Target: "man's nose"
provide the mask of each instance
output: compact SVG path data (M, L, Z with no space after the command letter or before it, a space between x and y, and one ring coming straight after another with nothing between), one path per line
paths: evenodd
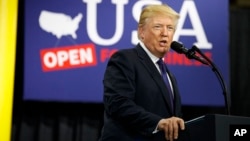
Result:
M169 28L166 27L162 28L161 35L162 36L167 36L168 34L168 29Z

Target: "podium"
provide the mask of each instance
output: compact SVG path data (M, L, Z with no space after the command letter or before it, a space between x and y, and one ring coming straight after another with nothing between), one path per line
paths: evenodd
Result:
M185 130L180 132L179 137L177 141L229 141L230 135L230 125L250 125L250 119L249 117L245 117L228 115L212 114L208 114L185 122Z

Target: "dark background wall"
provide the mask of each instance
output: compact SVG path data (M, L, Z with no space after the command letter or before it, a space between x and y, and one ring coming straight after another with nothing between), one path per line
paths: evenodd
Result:
M248 0L239 0L237 1L239 2L235 1L236 5L232 3L230 10L230 29L229 27L230 33L230 40L229 44L230 56L230 62L231 66L230 68L231 74L230 72L231 80L231 87L230 87L232 103L232 113L236 115L250 116L250 91L248 83L250 80L250 46L249 48L250 40L250 1Z
M13 110L12 135L12 141L96 141L99 135L102 124L103 108L103 104L91 103L69 103L49 102L27 101L22 100L23 90L22 86L23 78L23 35L23 12L24 8L22 0L19 0L19 7L18 31L17 44L16 68L15 79L14 102ZM229 52L224 52L230 54L230 77L231 81L228 90L230 94L231 102L231 115L247 116L250 117L250 90L248 87L248 83L250 80L250 56L247 54L250 54L250 0L230 0L229 13L230 13L229 26ZM212 107L190 106L183 105L184 120L188 120L205 114L225 114L226 112L225 107Z

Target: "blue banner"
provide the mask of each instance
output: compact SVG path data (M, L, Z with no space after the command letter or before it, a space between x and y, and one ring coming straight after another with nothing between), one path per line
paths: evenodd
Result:
M208 57L217 65L226 83L229 83L229 70L228 19L228 0L218 0L205 1L201 0L182 0L178 1L164 0L139 0L135 1L131 0L52 0L25 0L25 28L24 87L24 100L30 100L53 101L76 102L90 102L98 103L102 102L103 94L103 88L102 81L107 62L112 54L120 49L127 48L132 48L138 43L137 32L137 25L140 12L145 5L166 3L181 14L174 40L184 43L187 48L191 48L194 44ZM177 79L182 99L183 105L212 105L219 106L224 105L224 98L220 84L212 70L208 67L194 60L187 59L184 55L178 54L172 50L165 56L165 61Z

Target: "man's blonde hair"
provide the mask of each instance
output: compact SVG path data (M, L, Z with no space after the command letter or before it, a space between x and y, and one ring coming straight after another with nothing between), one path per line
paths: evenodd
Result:
M140 27L144 25L145 25L146 22L148 18L149 18L159 15L164 15L168 16L174 20L174 27L176 28L178 21L179 17L180 17L178 13L176 11L166 4L161 4L163 5L149 5L145 7L142 11L140 15L139 24L138 22L138 27ZM138 36L139 38L139 35Z

